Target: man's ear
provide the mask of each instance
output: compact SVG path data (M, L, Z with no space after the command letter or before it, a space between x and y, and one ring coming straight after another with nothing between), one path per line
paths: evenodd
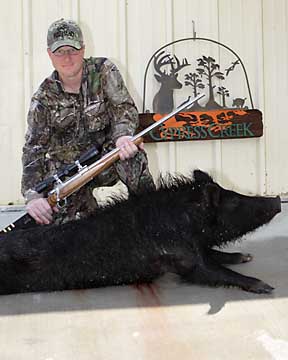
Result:
M203 201L205 205L205 206L210 207L216 208L219 206L220 202L220 188L214 183L209 183L211 184L207 184L204 186L203 195Z
M51 56L52 52L50 48L47 48L47 52L50 58L51 58Z

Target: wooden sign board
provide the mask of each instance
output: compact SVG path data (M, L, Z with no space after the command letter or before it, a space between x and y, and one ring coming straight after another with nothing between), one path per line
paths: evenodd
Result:
M251 110L237 109L223 109L219 110L213 110L197 112L182 112L167 120L165 123L154 129L144 136L144 142L150 142L181 141L211 140L261 137L263 134L263 130L262 115L261 111L255 109ZM140 124L137 132L141 131L160 119L164 116L163 114L147 113L141 113L139 116Z

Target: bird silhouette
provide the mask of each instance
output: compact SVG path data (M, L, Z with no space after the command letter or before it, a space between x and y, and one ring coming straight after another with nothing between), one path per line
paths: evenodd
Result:
M226 74L226 78L230 72L231 71L233 71L234 70L236 65L239 64L239 60L234 61L236 62L232 62L232 65L226 69L225 68Z

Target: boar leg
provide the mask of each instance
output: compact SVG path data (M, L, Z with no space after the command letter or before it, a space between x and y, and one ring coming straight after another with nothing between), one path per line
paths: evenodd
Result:
M213 286L238 287L246 291L260 294L271 293L274 288L258 279L246 276L231 270L217 263L207 262L203 259L198 258L197 264L194 264L188 267L182 265L189 263L187 258L184 262L182 258L182 260L176 264L177 272L180 277L186 282L197 284Z
M238 264L248 262L252 260L253 256L250 254L244 254L239 252L233 253L228 253L220 251L213 249L209 249L208 248L207 253L208 258L210 258L215 262L219 264Z

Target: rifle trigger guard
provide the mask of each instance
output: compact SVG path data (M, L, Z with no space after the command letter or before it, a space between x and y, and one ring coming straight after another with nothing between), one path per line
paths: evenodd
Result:
M59 210L60 210L65 207L67 203L67 199L66 198L58 201L57 200L57 204L56 205Z
M58 209L61 209L67 205L67 200L66 198L62 199L60 199L60 192L59 188L57 188L55 189L56 195L56 199L57 203L56 205Z

